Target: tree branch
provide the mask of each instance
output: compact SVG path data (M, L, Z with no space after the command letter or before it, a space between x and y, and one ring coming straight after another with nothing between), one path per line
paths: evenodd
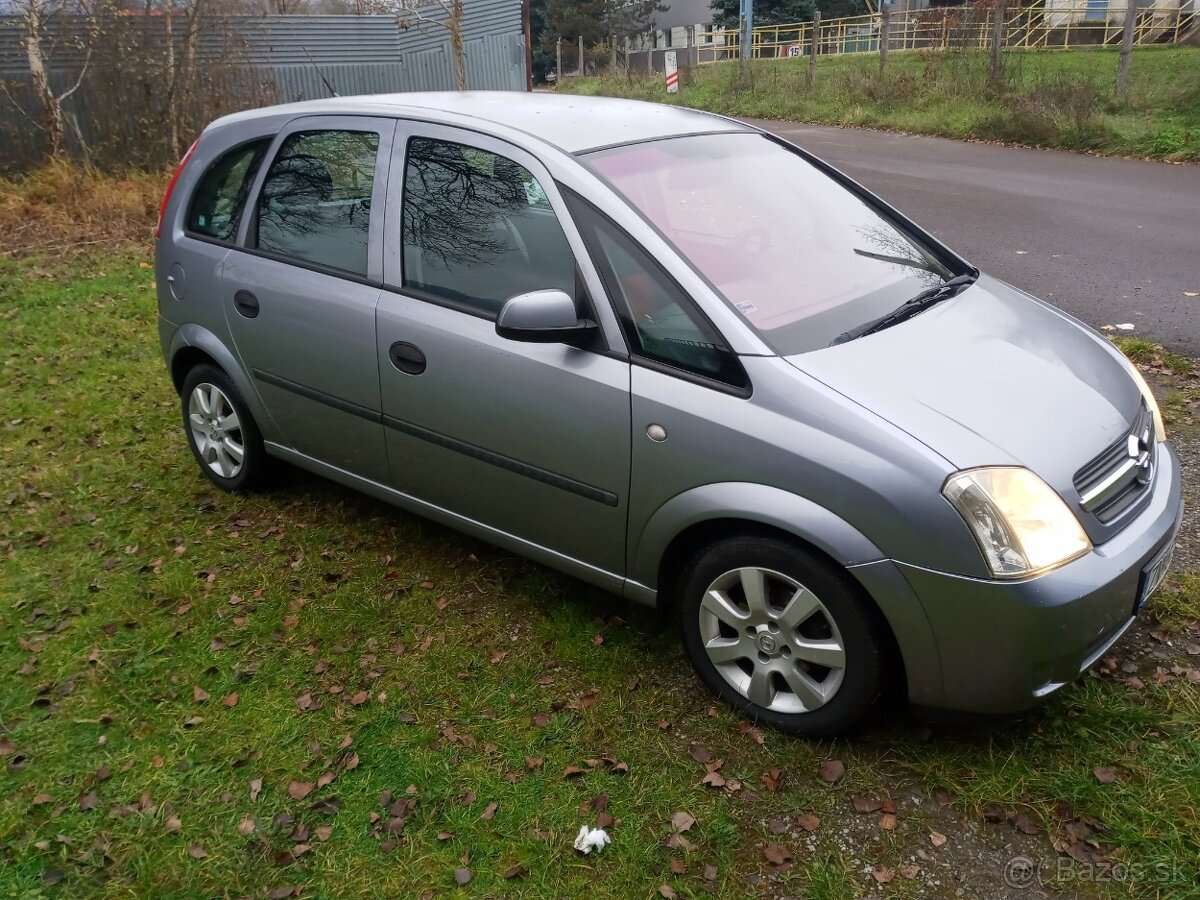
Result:
M0 91L10 102L16 111L36 128L40 131L45 132L44 126L28 114L25 110L11 93L7 82L0 81Z
M92 55L92 48L89 47L85 60L78 77L72 86L57 98L60 102L64 101L77 91L81 84L86 74Z

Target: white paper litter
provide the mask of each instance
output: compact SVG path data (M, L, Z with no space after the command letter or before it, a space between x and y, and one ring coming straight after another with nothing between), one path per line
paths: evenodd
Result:
M1120 330L1135 330L1135 325L1131 323L1121 323L1116 325L1116 328Z
M587 826L582 825L574 843L575 849L586 855L595 849L599 852L603 847L611 842L610 836L602 829L593 829L589 830Z

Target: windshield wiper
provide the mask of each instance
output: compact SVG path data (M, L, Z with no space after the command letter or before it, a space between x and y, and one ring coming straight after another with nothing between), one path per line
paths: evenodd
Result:
M977 272L971 272L954 278L920 293L889 313L840 334L834 339L830 346L838 345L882 330L907 320L934 305L954 296L977 279Z

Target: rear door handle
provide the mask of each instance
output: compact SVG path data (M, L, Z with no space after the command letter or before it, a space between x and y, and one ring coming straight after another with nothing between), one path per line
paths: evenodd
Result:
M396 342L389 347L389 357L395 368L404 373L412 375L422 374L426 367L426 358L422 351L413 344L406 342Z
M234 296L234 304L238 313L247 318L254 318L258 316L260 309L258 300L254 294L245 290L238 290Z

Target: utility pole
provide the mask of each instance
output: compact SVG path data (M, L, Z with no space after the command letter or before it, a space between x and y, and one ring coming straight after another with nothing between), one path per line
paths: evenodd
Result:
M556 84L560 83L564 75L562 64L562 38L560 35L556 41Z
M584 40L582 34L578 38L578 75L582 76L585 74L584 55Z
M881 75L885 70L887 61L888 47L890 40L890 6L885 2L881 4L880 17L881 15L879 44L880 56L879 62Z
M1004 40L1004 27L1005 5L1004 0L996 0L993 16L991 42L991 55L988 82L994 86L999 84L1002 78L1003 70L1002 47Z
M815 77L816 57L818 52L819 44L820 20L821 18L819 10L815 10L812 25L806 81L809 88L813 85Z
M1115 84L1115 95L1118 100L1125 101L1128 85L1128 77L1134 43L1138 10L1137 5L1137 0L1126 0L1127 6L1123 30L1118 69Z
M748 60L753 51L753 0L741 0L740 6L741 28L739 58L739 75L743 80L747 74Z

